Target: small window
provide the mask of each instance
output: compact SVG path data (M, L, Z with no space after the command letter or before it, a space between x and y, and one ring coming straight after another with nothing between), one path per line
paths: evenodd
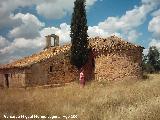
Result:
M53 66L50 66L50 72L53 72Z

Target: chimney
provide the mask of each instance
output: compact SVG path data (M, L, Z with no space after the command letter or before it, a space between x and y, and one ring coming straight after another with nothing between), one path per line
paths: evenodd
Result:
M54 40L55 38L54 42L54 46L59 46L59 36L55 35Z
M59 46L59 36L55 35L56 34L52 34L44 37L46 37L46 45L44 49L47 49L51 47L51 39L53 36L54 40L54 46Z
M54 34L50 34L52 35L50 36L54 38L54 46L59 46L59 36Z
M45 49L52 47L51 46L51 36L49 35L44 37L46 37L46 44Z

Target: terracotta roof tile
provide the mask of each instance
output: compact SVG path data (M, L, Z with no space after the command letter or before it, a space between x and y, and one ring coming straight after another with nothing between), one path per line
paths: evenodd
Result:
M138 47L142 48L143 48L143 47L127 42L123 40L123 39L116 36L110 36L112 37L105 38L101 38L97 37L93 38L90 38L90 45L92 48L93 49L98 51L102 49L106 49L104 50L111 49L129 49L140 48Z

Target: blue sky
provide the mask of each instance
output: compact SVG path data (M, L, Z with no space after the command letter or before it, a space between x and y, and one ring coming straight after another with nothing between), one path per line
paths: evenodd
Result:
M45 35L54 33L60 36L60 44L66 44L70 42L70 35L69 37L70 29L70 25L71 17L73 10L74 0L68 0L70 1L62 0L1 0L0 3L0 64L14 61L15 60L32 54L38 52L44 48L45 42ZM100 36L101 37L107 37L111 35L116 35L128 41L145 47L144 53L146 53L150 45L151 46L157 46L158 49L160 49L160 0L87 0L86 3L87 15L89 30L88 28L88 33L90 37Z

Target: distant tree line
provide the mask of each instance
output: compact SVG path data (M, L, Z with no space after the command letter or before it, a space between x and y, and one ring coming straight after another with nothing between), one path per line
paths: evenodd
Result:
M155 46L151 46L149 49L148 54L147 55L143 55L142 64L143 71L149 73L155 73L160 72L160 53L156 47Z

